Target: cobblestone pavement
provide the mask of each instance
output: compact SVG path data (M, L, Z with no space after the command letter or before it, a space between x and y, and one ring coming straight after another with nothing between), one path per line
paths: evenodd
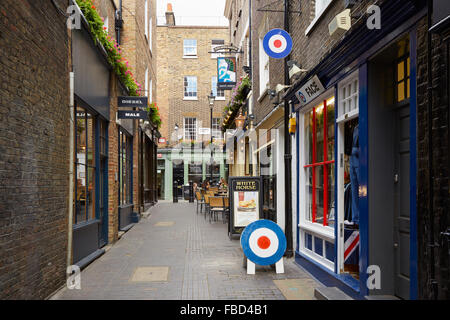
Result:
M270 267L257 266L255 275L247 275L243 263L243 256L238 237L230 240L227 235L227 224L223 224L221 220L210 223L203 213L196 214L195 204L185 202L173 203L159 203L151 209L151 216L142 219L102 256L81 272L81 290L64 288L51 299L162 299L173 300L232 299L247 300L284 299L292 297L292 293L299 292L300 299L313 299L313 288L317 282L291 259L285 259L285 274L278 274ZM297 286L284 285L285 292L280 291L280 281L273 280L286 280L285 284L296 282ZM297 285L304 280L305 286Z

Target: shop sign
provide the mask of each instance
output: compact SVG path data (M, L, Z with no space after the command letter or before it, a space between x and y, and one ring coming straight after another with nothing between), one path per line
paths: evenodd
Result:
M208 135L210 134L210 128L199 128L199 134Z
M148 103L148 97L144 97L126 96L119 96L118 99L118 106L121 107L143 107L141 108L147 107Z
M262 215L262 189L261 191L262 182L261 177L229 177L230 197L230 215L229 224L230 236L235 233L236 228L243 228L255 221L259 220Z
M316 74L312 79L311 79L302 87L296 92L296 95L300 103L300 105L305 105L307 104L316 98L320 95L325 91L325 89Z
M232 57L218 57L217 60L217 88L221 90L229 90L233 89L236 84L236 58Z
M159 138L158 141L159 144L165 144L166 142L166 138Z
M118 119L148 119L148 115L147 111L131 111L119 110L117 114Z

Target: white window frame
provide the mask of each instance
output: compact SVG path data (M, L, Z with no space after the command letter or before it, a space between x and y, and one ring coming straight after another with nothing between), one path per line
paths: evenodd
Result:
M146 68L145 75L145 91L144 95L148 95L148 83L149 85L148 80L148 68Z
M153 103L153 99L152 92L153 94L152 87L152 79L150 79L149 84L149 91L148 98L151 104L152 101Z
M198 81L196 76L184 76L183 79L183 100L198 100ZM196 79L195 80L195 96L186 96L186 88L189 88L189 79L186 78Z
M324 256L321 256L314 252L314 237L313 240L312 251L305 247L305 232L329 242L332 242L336 246L337 241L335 239L335 229L337 225L336 212L336 207L335 210L335 224L332 226L324 226L306 219L306 192L305 188L307 179L304 167L308 157L302 149L299 153L299 168L298 177L299 181L298 200L300 204L298 216L299 215L298 229L299 235L299 251L306 256L323 266L334 272L334 263L325 258L326 252L325 242L322 242L323 246L322 252ZM306 144L305 129L304 123L305 117L313 108L325 100L329 99L335 95L334 88L328 90L306 106L299 113L299 144L303 149ZM337 162L335 158L335 166Z
M211 79L211 83L213 95L215 96L215 100L222 101L226 100L225 99L225 90L221 89L219 90L217 87L217 76L213 76Z
M333 1L334 0L316 0L315 3L316 5L319 1L322 4L319 6L315 5L315 16L313 20L307 28L305 32L305 35L309 35L312 30L329 7Z
M213 119L212 126L212 136L216 139L222 139L222 135L220 127L221 125L221 121L222 119L218 117L214 117Z
M338 104L338 108L339 114L338 112L337 122L343 121L349 118L353 118L358 115L359 111L359 74L357 70L338 84L338 95L339 99ZM356 107L346 112L341 112L345 105L346 107L352 100ZM356 92L349 95L347 95L348 90L352 85L356 85Z
M148 0L145 0L144 17L144 24L145 22L144 33L145 34L147 41L148 39Z
M152 7L151 2L150 0L149 11L148 28L149 29L148 34L148 41L150 53L152 52L152 29L153 31L152 24Z
M345 123L350 120L357 118L359 115L359 72L357 70L340 82L338 84L338 95L339 99L337 107L337 111L343 108L343 102L350 98L354 98L353 94L349 97L343 96L342 88L348 88L348 85L353 83L357 80L357 84L356 100L358 104L356 108L339 116L336 121L337 131L337 136L335 140L337 144L336 167L337 165L337 195L336 218L336 222L340 227L344 222L345 211L344 202L344 189L339 187L344 185L344 158L345 136ZM338 267L337 269L339 274L344 265L344 237L339 226L338 228L337 240L335 243L338 249L336 259Z
M106 31L108 34L109 30L109 18L107 15L104 19L104 22L103 27L106 27Z
M195 39L183 39L183 58L197 58L197 40ZM186 54L186 48L195 48L195 54ZM195 41L195 46L191 45L186 45L185 41Z
M198 127L197 118L191 117L184 117L183 120L183 139L186 140L196 141L197 139L197 135ZM187 135L186 134L187 132L191 132L193 135L194 139L187 139ZM188 127L185 121L189 119L192 120L193 124L187 124L189 125Z
M260 70L259 75L260 91L260 95L261 97L264 93L269 87L270 83L270 79L269 62L270 60L263 47L263 39L259 38L259 62Z

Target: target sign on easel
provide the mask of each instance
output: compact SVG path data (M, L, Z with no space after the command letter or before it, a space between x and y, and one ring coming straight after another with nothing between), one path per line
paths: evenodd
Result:
M266 53L271 57L276 59L280 59L284 58L289 55L292 49L292 39L289 34L285 31L281 29L272 29L264 36L263 43L263 47Z
M286 238L281 228L275 223L269 220L258 220L248 225L243 231L241 237L241 245L244 253L247 258L247 273L254 274L255 270L255 264L264 266L267 265L275 264L277 273L284 273L283 260L282 260L286 247Z

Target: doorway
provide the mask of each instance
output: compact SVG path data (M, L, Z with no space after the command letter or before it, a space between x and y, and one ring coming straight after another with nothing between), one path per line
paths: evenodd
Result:
M381 289L370 290L370 295L392 295L404 299L409 299L410 295L410 167L410 85L410 69L409 36L404 36L375 57L369 64L368 80L369 84L368 93L368 121L369 157L368 161L369 233L369 265L378 265L381 272Z
M173 163L173 184L175 184L176 183L178 187L177 190L173 190L173 193L177 195L178 199L179 198L183 196L183 190L182 186L184 185L184 161L182 160L174 160Z

